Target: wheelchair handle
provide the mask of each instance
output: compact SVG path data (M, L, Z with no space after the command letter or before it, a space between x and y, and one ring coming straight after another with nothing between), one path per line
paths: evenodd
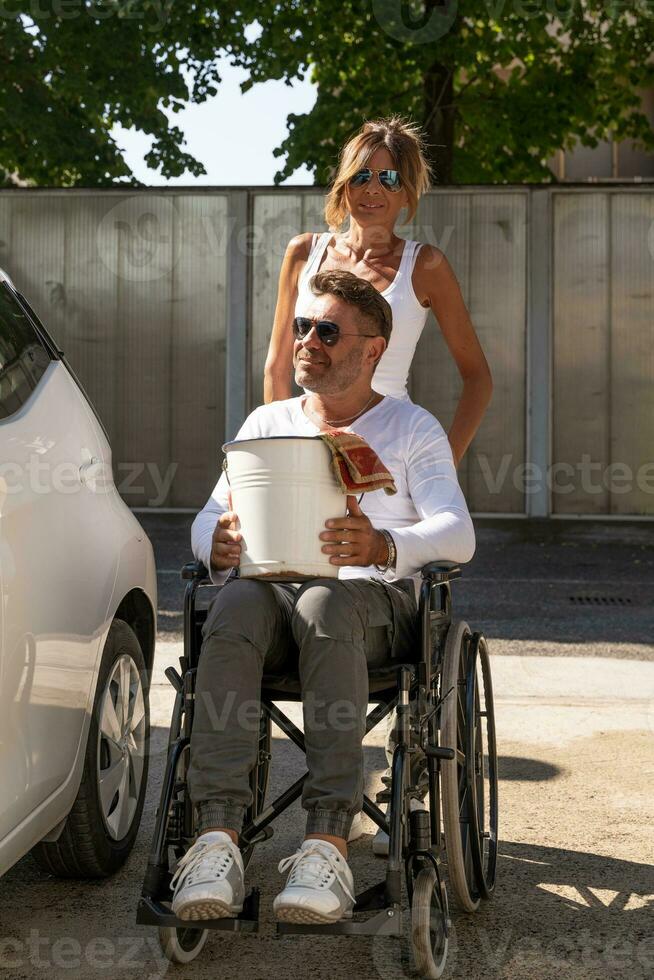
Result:
M189 580L209 578L209 573L205 565L200 561L194 561L187 563L182 567L181 576L183 580Z
M427 746L424 750L426 755L435 758L446 760L454 760L456 754L454 749L448 747L438 746Z
M423 579L430 579L435 582L446 582L455 578L461 577L461 570L456 562L448 561L435 561L427 564L422 567L421 572Z

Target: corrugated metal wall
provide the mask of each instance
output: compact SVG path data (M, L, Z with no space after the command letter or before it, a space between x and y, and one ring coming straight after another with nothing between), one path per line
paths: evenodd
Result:
M65 353L102 418L111 438L115 481L129 506L193 506L204 502L210 475L218 468L225 421L225 385L226 267L228 248L228 194L39 191L0 193L0 263L23 291Z
M27 295L74 366L111 434L116 480L129 506L200 507L215 483L228 418L239 418L246 383L251 407L262 400L263 369L276 303L279 271L288 240L299 232L324 230L322 189L289 188L250 190L249 221L255 234L248 238L242 188L208 190L0 191L0 263ZM473 513L535 513L524 490L524 465L547 456L546 439L529 447L537 389L552 375L550 471L541 477L553 483L552 514L654 514L653 414L654 363L652 349L654 249L654 195L643 188L551 188L536 231L528 234L536 187L438 189L423 198L415 221L397 233L442 247L453 267L494 376L494 400L458 472ZM411 373L410 393L449 429L461 390L461 380L438 326L430 313ZM241 355L243 322L249 324L249 364ZM230 345L233 403L225 385ZM550 364L533 366L541 342ZM589 478L600 464L603 474L598 488ZM242 319L228 318L227 309L248 311ZM547 308L534 317L534 296ZM551 325L552 344L544 341L544 324Z
M553 434L552 513L654 515L654 193L594 192L553 194Z

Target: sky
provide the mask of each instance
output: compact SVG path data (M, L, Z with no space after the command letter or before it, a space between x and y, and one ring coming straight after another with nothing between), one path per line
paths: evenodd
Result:
M272 185L275 172L283 167L283 157L274 158L272 152L287 135L286 118L289 113L306 113L312 108L316 97L316 87L309 82L296 80L291 87L277 80L256 84L243 95L238 84L249 76L243 68L231 66L225 57L220 64L219 71L222 79L217 95L200 105L191 105L171 118L181 128L187 140L185 150L202 162L208 173L197 178L188 173L182 177L167 179L144 165L144 157L152 141L143 133L116 126L113 133L137 179L149 185ZM303 166L283 184L314 184L313 175Z

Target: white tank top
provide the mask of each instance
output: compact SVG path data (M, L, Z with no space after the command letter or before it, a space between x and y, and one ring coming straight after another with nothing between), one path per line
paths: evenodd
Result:
M412 275L421 242L406 240L399 269L390 285L380 293L391 306L393 315L393 327L389 343L377 366L371 384L372 389L382 394L402 399L408 399L407 384L409 371L416 347L426 321L428 310L420 304L412 285ZM302 316L315 298L309 287L309 280L318 270L323 256L332 237L332 232L325 232L319 236L314 234L311 252L298 280L298 294L294 316Z

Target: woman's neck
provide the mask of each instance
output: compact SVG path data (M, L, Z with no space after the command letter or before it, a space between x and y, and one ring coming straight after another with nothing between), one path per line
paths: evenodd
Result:
M398 248L402 241L394 232L393 228L378 226L365 227L358 224L355 220L351 219L350 226L340 239L341 243L349 248L358 260L364 257L371 259L392 253Z

